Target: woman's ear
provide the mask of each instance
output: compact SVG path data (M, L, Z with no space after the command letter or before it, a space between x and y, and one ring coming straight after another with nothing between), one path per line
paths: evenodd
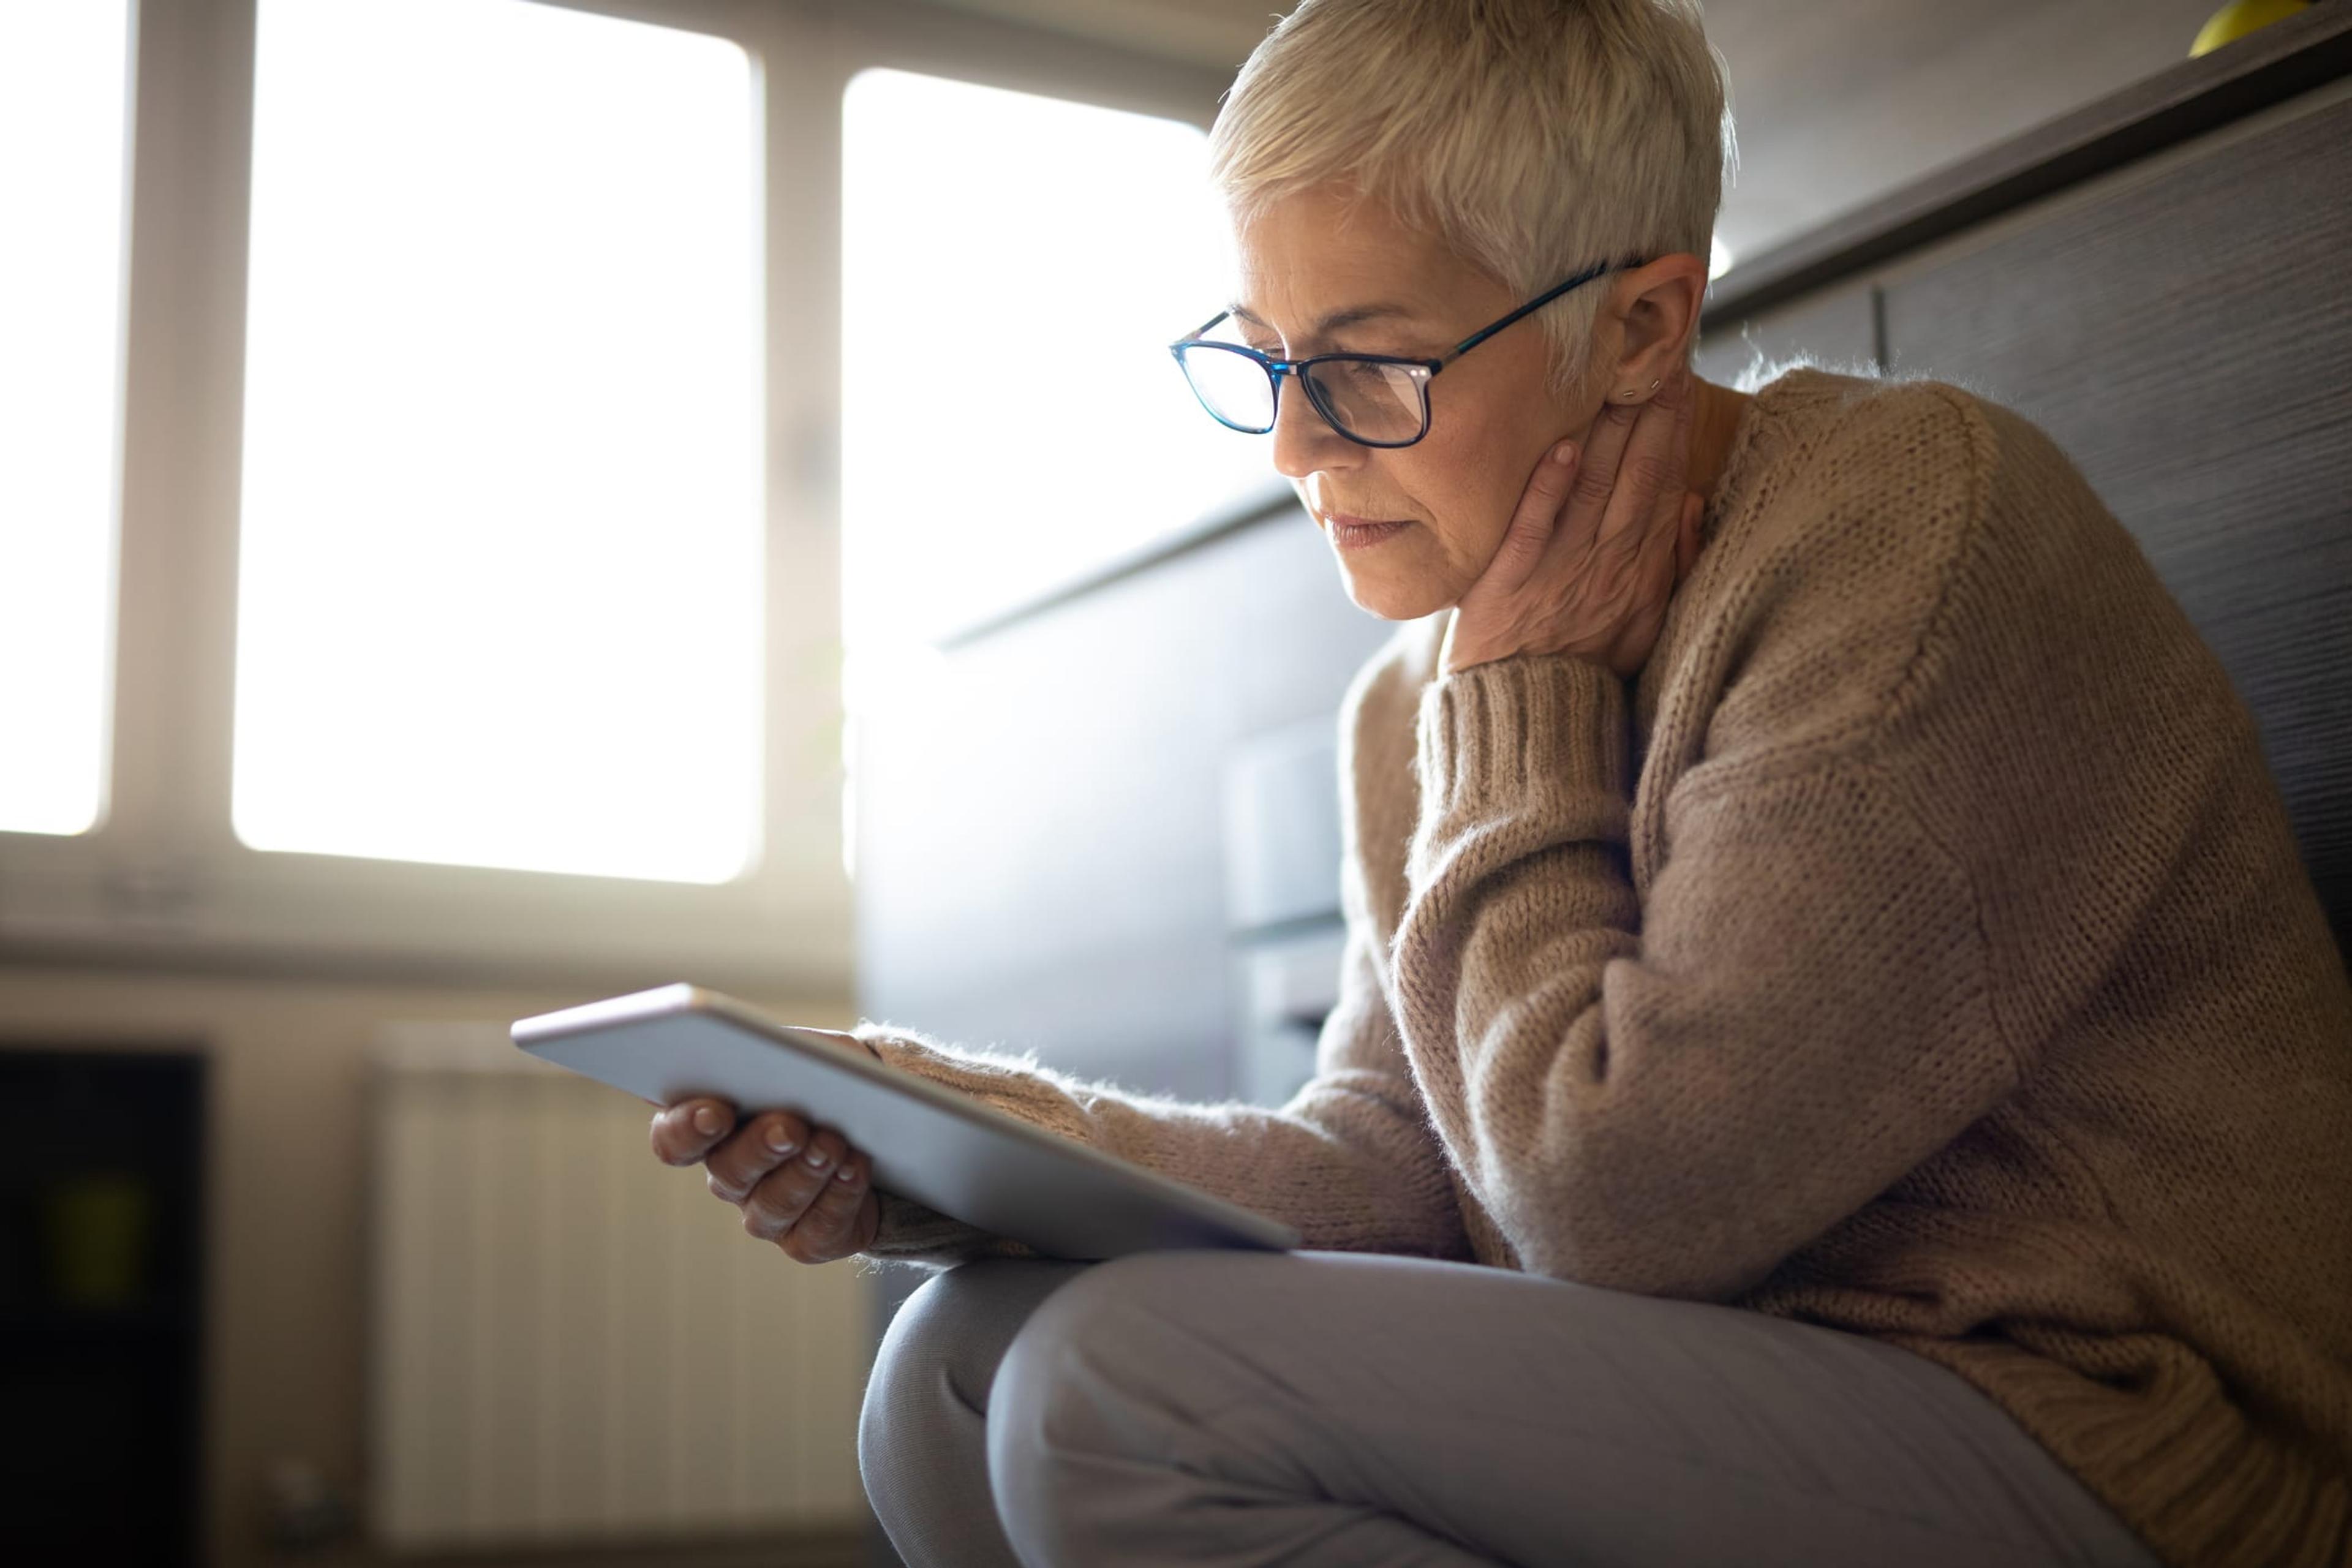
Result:
M1615 353L1604 362L1608 376L1601 389L1603 401L1613 404L1641 403L1652 396L1664 378L1685 363L1696 332L1708 278L1706 259L1689 253L1672 253L1617 276L1611 309L1621 327Z

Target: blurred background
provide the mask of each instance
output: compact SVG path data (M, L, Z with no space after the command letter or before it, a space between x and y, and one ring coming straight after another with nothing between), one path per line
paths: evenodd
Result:
M1348 677L1391 629L1360 615L1259 443L1202 416L1162 347L1223 302L1219 221L1202 184L1206 122L1275 7L1246 0L0 0L0 1557L90 1563L884 1563L856 1484L854 1418L877 1331L919 1275L794 1266L646 1147L643 1109L524 1061L504 1041L513 1017L682 978L820 1026L872 1016L1157 1092L1278 1102L1307 1075L1339 952L1332 720ZM1740 156L1719 226L1704 369L1725 380L1775 354L1959 374L2035 411L2047 383L1981 345L2050 343L2053 328L1906 286L2124 182L2314 112L2341 148L2342 6L2242 6L2285 23L2188 60L2215 0L1708 0L1706 18L1730 70ZM2095 224L2015 286L2075 321L2068 281L2106 264ZM2090 426L2058 431L2112 499L2147 465ZM2342 193L2340 163L2278 193L2219 182L2287 223ZM2210 279L2155 268L2146 300L2212 299Z

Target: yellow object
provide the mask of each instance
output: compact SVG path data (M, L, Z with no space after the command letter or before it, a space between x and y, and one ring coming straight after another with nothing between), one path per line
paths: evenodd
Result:
M2206 21L2191 46L2189 56L2196 58L2295 13L2309 8L2309 0L2231 0Z
M148 1184L132 1175L109 1173L80 1175L60 1184L48 1194L46 1215L52 1292L58 1304L78 1308L122 1309L138 1305L146 1295L152 1205Z

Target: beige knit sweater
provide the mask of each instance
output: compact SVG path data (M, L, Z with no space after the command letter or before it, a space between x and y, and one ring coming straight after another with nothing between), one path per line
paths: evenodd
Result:
M2016 416L1939 384L1885 384L1799 368L1765 387L1746 411L1692 571L1637 683L1573 658L1517 658L1435 678L1444 615L1407 626L1354 681L1341 720L1348 958L1312 1080L1280 1110L1161 1100L877 1024L858 1032L885 1060L1297 1226L1310 1247L1461 1258L1624 1290L1714 1300L1872 1334L1947 1364L1999 1402L2174 1564L2352 1563L2352 994L2242 704L2137 547L2046 437ZM891 1197L873 1255L929 1263L1023 1248Z

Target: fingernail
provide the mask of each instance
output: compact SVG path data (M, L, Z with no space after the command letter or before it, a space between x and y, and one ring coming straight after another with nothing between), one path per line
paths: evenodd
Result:
M797 1150L799 1144L780 1123L771 1128L767 1134L766 1141L770 1149L777 1154L788 1156Z
M1576 448L1573 442L1562 440L1552 448L1550 455L1553 461L1563 466L1572 464L1576 457Z
M721 1130L722 1122L717 1111L711 1107L702 1106L693 1113L692 1123L698 1132L706 1136L715 1135Z
M806 1164L813 1169L822 1170L830 1161L830 1155L823 1148L812 1148L804 1157Z
M835 1173L834 1179L837 1182L846 1184L854 1182L856 1178L858 1173L855 1165L845 1164Z

